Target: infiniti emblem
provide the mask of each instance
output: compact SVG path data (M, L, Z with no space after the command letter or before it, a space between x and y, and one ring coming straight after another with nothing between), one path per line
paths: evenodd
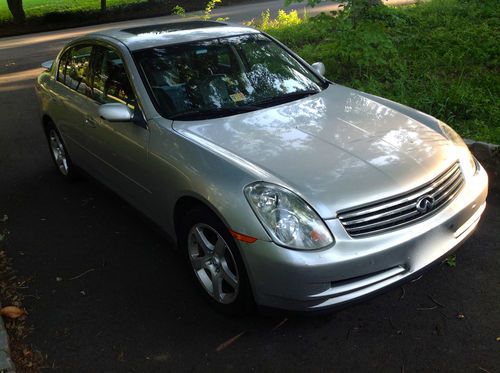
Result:
M423 214L427 213L433 209L434 205L435 202L433 197L428 195L426 195L419 198L416 203L416 209L422 214Z

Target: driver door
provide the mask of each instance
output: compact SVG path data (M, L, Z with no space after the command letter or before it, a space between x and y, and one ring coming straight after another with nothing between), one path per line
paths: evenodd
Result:
M120 103L126 105L135 112L137 117L143 115L138 107L136 98L128 77L123 60L115 49L99 46L94 46L92 69L92 107L86 119L86 129L87 149L97 160L96 170L108 185L132 204L141 209L146 208L150 201L151 190L149 186L148 147L150 133L146 126L131 122L109 122L99 116L98 109L100 105L108 103Z

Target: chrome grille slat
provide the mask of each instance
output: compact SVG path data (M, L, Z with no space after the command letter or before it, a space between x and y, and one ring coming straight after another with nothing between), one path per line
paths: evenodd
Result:
M411 203L406 205L402 207L382 213L380 213L373 215L367 216L369 217L353 220L345 221L341 222L346 226L348 226L365 222L368 222L372 220L381 218L385 216L393 215L399 212L401 212L410 209L415 208L416 201Z
M411 203L412 201L417 199L420 195L421 194L413 194L408 197L404 198L403 200L399 200L386 203L382 205L367 209L368 210L362 210L350 213L342 213L342 218L345 219L350 219L350 218L377 212L381 210L387 209L391 207L396 206L403 203ZM433 190L430 187L429 190Z
M343 211L338 212L338 217L348 234L353 237L357 237L375 234L401 227L423 219L447 204L456 196L463 186L464 182L459 163L456 162L439 176L415 190L381 201ZM432 211L423 213L417 210L417 203L420 198L426 196L430 197L434 199Z
M436 199L435 203L438 204L448 195L453 195L453 193L456 189L460 188L462 184L462 180L459 179L446 191L440 196Z
M423 190L419 188L417 191L407 193L395 199L391 198L386 203L382 202L373 207L369 208L372 204L364 208L357 208L351 209L342 213L342 217L346 219L361 215L365 215L369 213L375 212L403 203L418 199L422 195L429 193L435 189L435 185L438 185L452 173L460 170L457 162L445 172L432 181L425 185L421 187Z
M432 194L433 198L434 197L439 194L440 194L441 191L445 190L459 178L461 177L461 175L460 170L457 170L457 172L453 174L452 175L448 180L435 191Z
M456 163L447 171L442 175L437 178L434 182L430 182L434 185L440 184L443 180L447 180L451 175L458 171L460 171L460 168L458 163Z
M450 195L444 203L441 204L446 205L446 203L454 199L458 193L459 193L463 186L463 182L462 184L458 186L456 190Z
M349 227L349 231L355 233L355 232L363 230L363 231L371 228L375 228L383 226L395 222L409 218L416 215L419 215L419 212L415 210L400 216L398 216L394 218L383 220L379 222L367 224L357 227Z

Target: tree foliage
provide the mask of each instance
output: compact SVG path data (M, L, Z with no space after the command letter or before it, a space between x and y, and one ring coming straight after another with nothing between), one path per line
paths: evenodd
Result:
M360 19L369 17L371 12L373 8L381 7L384 6L382 0L345 0L343 3L339 4L340 13L345 16L351 19L354 26L356 26ZM285 0L285 5L287 6L293 3L300 3L307 2L308 5L313 7L321 2L321 0Z

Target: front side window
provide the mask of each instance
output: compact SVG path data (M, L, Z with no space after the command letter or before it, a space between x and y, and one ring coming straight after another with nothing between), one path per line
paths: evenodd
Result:
M279 45L264 35L260 34L251 34L169 46L153 48L136 52L134 58L162 115L172 119L191 120L218 117L258 109L301 98L321 91L326 84L304 66Z
M98 46L95 55L95 60L93 66L94 71L93 84L93 98L100 103L122 103L128 105L131 109L135 109L135 97L128 78L123 61L116 52L110 49Z

